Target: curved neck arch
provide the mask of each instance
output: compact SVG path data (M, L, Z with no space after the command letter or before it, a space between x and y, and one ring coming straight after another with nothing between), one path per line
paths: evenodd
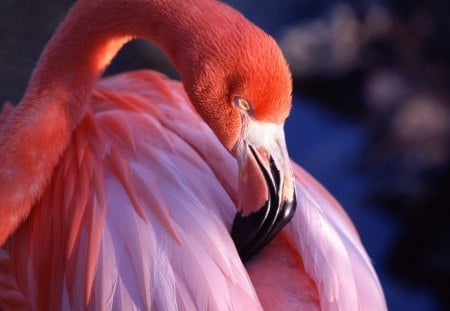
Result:
M250 24L237 12L227 6L215 1L195 0L172 1L168 0L100 0L96 1L81 0L71 10L46 47L34 72L23 100L23 105L37 105L36 100L51 102L65 105L70 131L77 124L82 115L93 86L122 46L133 38L142 38L156 43L162 48L178 71L185 85L191 85L204 64L214 63L210 60L219 58L219 53L223 53L226 48L224 37L233 35L229 25L239 23ZM41 111L45 109L43 103L38 107Z
M70 136L84 114L95 83L115 55L126 42L137 37L148 39L162 47L178 70L188 93L198 76L210 69L213 75L218 75L228 67L219 61L225 53L231 54L240 46L232 43L248 36L249 32L257 29L236 11L216 1L199 0L80 0L70 11L46 47L34 71L26 92L19 105L0 130L0 235L0 246L29 214L34 203L41 195L59 159L70 140ZM209 87L201 84L200 89Z

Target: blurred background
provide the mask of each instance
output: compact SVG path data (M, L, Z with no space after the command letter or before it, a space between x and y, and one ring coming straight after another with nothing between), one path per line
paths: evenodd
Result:
M390 310L450 310L450 34L450 2L446 0L349 0L345 1L325 0L228 0L229 4L241 11L248 18L277 39L289 63L294 77L294 107L285 128L291 157L308 170L335 195L353 219L381 280ZM64 0L0 0L0 102L18 103L24 91L32 69L47 41L74 1ZM125 46L105 75L143 67L161 71L176 79L177 74L158 48L147 42L138 40Z

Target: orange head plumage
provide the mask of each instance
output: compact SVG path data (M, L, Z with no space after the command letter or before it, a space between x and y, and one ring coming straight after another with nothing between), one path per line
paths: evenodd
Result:
M267 34L246 19L238 12L223 4L209 1L206 5L215 5L214 9L206 10L199 10L200 14L195 15L196 23L185 27L190 35L172 40L177 42L181 39L184 43L182 48L168 49L169 54L175 54L172 58L180 72L188 95L199 113L210 126L227 149L232 151L238 141L238 137L241 130L241 121L239 108L236 104L236 97L244 99L249 105L249 115L257 121L282 124L290 112L292 86L291 75L286 62L276 42Z

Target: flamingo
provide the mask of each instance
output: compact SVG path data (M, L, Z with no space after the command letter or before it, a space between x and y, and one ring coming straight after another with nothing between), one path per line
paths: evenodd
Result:
M291 76L287 65L275 41L229 6L210 0L80 0L72 8L46 47L34 71L25 94L17 107L5 106L0 119L0 309L64 310L69 309L242 310L386 310L385 300L376 274L351 221L335 199L303 169L289 159L282 127L291 107ZM182 84L153 71L144 70L98 79L125 42L138 37L153 41L160 45L180 73Z

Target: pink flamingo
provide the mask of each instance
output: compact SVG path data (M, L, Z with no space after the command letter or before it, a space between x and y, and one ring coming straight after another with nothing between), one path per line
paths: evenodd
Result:
M0 309L63 310L67 309L246 310L382 310L386 308L382 291L372 265L349 218L328 192L301 168L290 162L285 145L283 125L291 107L291 77L286 63L274 40L227 5L211 0L80 0L71 10L45 49L32 76L27 91L17 108L6 107L1 117L0 152ZM183 85L152 71L137 71L97 80L122 45L137 36L159 43L181 74Z

